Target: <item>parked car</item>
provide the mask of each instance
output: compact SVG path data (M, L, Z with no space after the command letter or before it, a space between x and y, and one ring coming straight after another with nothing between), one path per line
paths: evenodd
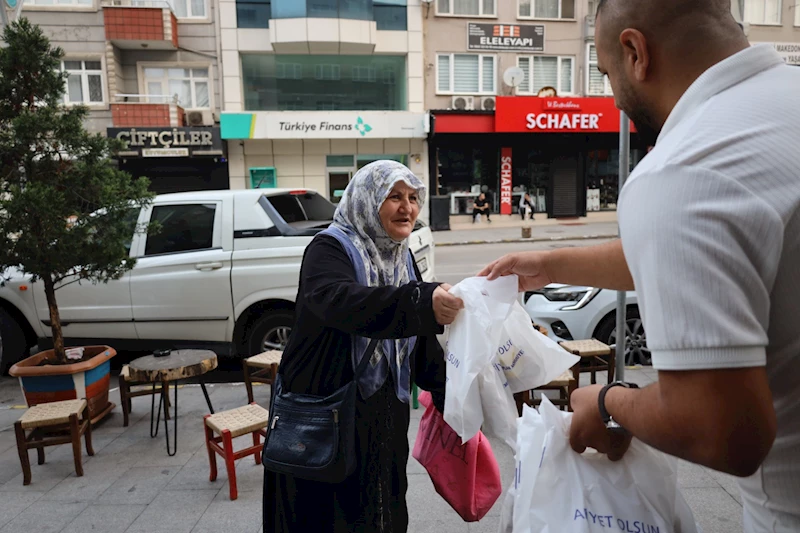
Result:
M616 343L616 320L617 292L590 287L551 284L538 291L530 291L525 294L525 307L534 322L547 328L550 337L557 341L595 338L609 345ZM651 364L651 357L646 340L646 335L640 316L635 292L631 291L627 293L626 320L627 325L626 340L626 364Z
M120 279L106 284L71 283L56 291L66 342L84 345L98 343L111 345L118 349L150 350L155 348L210 347L222 355L248 355L285 346L293 324L293 313L302 256L312 237L330 225L336 207L324 197L309 189L260 189L252 190L192 192L157 196L152 205L132 210L130 256L138 259L135 267ZM49 313L41 281L32 283L29 278L14 270L5 272L5 282L0 289L0 332L5 344L0 365L2 372L27 354L33 345L49 346ZM410 245L425 281L434 280L434 244L431 230L420 220L410 238ZM152 220L160 222L160 232L149 236L134 232L136 224L145 224Z

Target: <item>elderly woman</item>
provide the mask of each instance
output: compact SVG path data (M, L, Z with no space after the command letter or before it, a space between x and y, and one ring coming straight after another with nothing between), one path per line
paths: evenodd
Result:
M432 393L439 408L443 409L445 371L442 351L435 336L443 326L451 323L464 303L447 292L449 286L422 282L407 243L425 198L425 186L407 167L392 161L376 161L357 172L347 188L335 214L333 225L314 239L307 247L301 268L296 307L296 323L283 356L280 372L286 391L325 397L353 380L355 368L370 339L382 339L359 381L356 415L356 471L342 483L332 484L311 481L269 471L265 472L263 532L370 532L403 533L409 525L406 505L410 387L413 381Z

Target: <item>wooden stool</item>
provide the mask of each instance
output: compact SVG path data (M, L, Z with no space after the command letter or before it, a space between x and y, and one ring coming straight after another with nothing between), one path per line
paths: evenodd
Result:
M550 399L554 405L558 406L563 410L572 411L570 398L572 393L577 387L577 383L571 371L567 370L554 380L547 384L539 387L531 391L526 391L514 395L517 404L517 408L520 416L522 416L522 405L526 404L532 407L538 406L542 400L535 399L531 393L537 391L555 390L559 391L559 399Z
M210 415L204 416L204 422L206 441L210 464L210 481L215 481L217 477L216 453L224 457L229 481L230 499L235 501L238 497L238 491L236 483L235 460L254 454L256 465L261 464L261 451L260 436L266 437L266 429L269 419L269 414L267 410L252 402L250 405ZM250 433L253 438L253 446L234 452L232 439ZM215 433L221 435L216 438Z
M272 385L276 377L282 355L282 351L272 350L248 358L243 360L243 369L244 377L249 403L253 403L254 399L252 383L257 382ZM260 369L251 374L250 367Z
M596 372L601 371L607 371L607 383L612 383L614 378L615 366L615 348L609 346L595 339L588 340L566 341L560 343L561 347L573 354L582 358L572 369L576 383L577 388L579 385L579 377L580 373L591 372L591 383L596 385ZM590 366L581 366L582 360L588 360Z
M71 443L73 448L74 463L77 476L83 476L82 459L80 438L84 436L88 455L94 456L91 437L91 422L86 399L69 400L40 404L28 409L15 424L17 446L24 477L23 484L28 486L31 482L31 470L28 449L37 448L38 464L42 465L45 461L44 447L49 446ZM26 430L31 430L26 434Z
M129 416L132 411L132 405L131 398L148 395L162 394L166 402L166 406L167 418L169 415L169 410L170 406L168 394L166 394L168 386L168 382L161 382L161 389L157 389L157 384L153 383L150 389L131 390L132 386L143 385L147 382L138 382L133 380L130 376L129 365L124 365L119 375L119 384L120 396L124 419L123 423L124 427L128 427L129 423Z

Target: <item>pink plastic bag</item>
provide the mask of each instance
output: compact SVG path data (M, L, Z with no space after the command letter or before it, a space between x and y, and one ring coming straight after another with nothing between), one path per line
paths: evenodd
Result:
M464 445L456 433L444 420L442 415L434 406L429 392L420 392L419 401L427 408L421 420L418 434L412 454L427 470L436 490L466 522L475 522L484 517L492 507L501 494L502 490L499 468L489 441L480 431Z

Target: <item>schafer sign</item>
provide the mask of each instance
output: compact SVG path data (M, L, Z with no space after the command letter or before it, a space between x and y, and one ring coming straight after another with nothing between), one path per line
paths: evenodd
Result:
M495 132L565 133L614 133L620 131L620 111L616 108L613 98L551 98L529 97L497 97L495 120Z

